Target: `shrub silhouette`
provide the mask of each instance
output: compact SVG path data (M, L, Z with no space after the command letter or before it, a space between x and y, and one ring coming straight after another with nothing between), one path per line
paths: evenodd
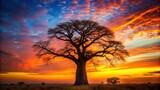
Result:
M43 83L42 81L42 85L45 85L44 81Z
M20 88L23 84L24 86L24 82L18 82L17 84L21 85L20 86Z
M114 84L120 83L119 78L115 77L111 77L113 78L108 78L107 81L108 85L109 84L116 85Z

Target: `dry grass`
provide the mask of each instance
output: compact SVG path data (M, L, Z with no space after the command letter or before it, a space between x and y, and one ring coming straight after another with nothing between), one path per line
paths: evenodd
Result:
M159 88L160 84L125 84L113 85L115 86L111 85L101 84L98 85L98 84L86 86L80 86L64 85L60 85L62 84L57 85L53 84L55 85L24 85L21 87L17 85L11 85L13 86L9 85L8 86L2 85L0 86L0 90L160 90Z

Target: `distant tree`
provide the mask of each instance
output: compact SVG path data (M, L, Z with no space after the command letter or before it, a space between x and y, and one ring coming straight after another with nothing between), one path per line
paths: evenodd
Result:
M43 83L42 81L42 85L45 85L44 81Z
M12 84L11 82L10 86L14 86L13 82Z
M23 84L24 86L24 82L18 82L17 84L21 85L20 86L20 88Z
M105 83L103 82L102 80L101 84Z
M113 78L108 78L107 81L108 85L109 84L116 85L114 84L120 83L119 78L115 77L111 77Z
M47 41L40 41L34 44L33 46L37 52L37 56L46 58L44 59L48 61L55 58L56 57L63 57L68 59L72 61L76 64L77 67L76 72L76 79L74 85L88 85L88 83L86 71L86 63L87 61L91 61L94 65L96 65L94 59L92 58L99 57L105 57L108 62L112 65L114 65L113 61L118 60L124 60L124 56L127 55L128 55L128 53L124 48L124 47L121 42L115 41L114 38L113 32L106 27L104 26L99 25L97 22L89 20L72 20L68 22L64 22L59 24L54 28L49 29L48 32L49 40ZM52 47L52 41L56 40L55 39L65 42L64 46L61 49L57 50L55 49L58 47ZM94 46L98 46L98 49L96 50L93 49Z
M151 84L151 82L147 82L147 84Z

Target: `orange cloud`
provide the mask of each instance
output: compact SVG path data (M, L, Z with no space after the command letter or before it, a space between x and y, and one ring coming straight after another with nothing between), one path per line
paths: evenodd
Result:
M76 17L76 19L79 19L87 15L85 14L77 14Z
M133 48L128 50L130 54L130 56L138 55L139 54L151 52L158 52L160 49L160 47L158 46L154 46L147 48L143 47ZM135 51L137 52L132 52Z
M120 30L124 27L127 26L132 23L136 21L137 20L138 20L148 13L152 12L160 8L159 7L159 6L152 8L144 12L137 16L136 14L136 16L132 15L129 17L127 18L131 18L132 16L133 19L127 22L118 27L112 30L116 31L119 30ZM134 17L135 18L133 18L133 17Z
M71 19L74 14L68 13L70 14L66 14L64 17L64 18L69 19Z
M83 13L84 11L86 15L87 14L88 15L90 11L90 8L91 4L90 6L91 0L85 0L85 5L83 5L84 7L82 10Z

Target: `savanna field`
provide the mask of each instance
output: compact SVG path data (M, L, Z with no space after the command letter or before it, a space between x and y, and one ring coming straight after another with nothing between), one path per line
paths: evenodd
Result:
M27 84L20 87L19 85L13 85L15 84L7 85L1 85L1 86L0 90L160 90L159 88L160 84L160 83L155 83L157 84L119 84L115 85L101 84L93 84L86 86L73 86L70 84L48 84L44 85L38 84Z
M160 90L160 0L0 0L0 90Z

